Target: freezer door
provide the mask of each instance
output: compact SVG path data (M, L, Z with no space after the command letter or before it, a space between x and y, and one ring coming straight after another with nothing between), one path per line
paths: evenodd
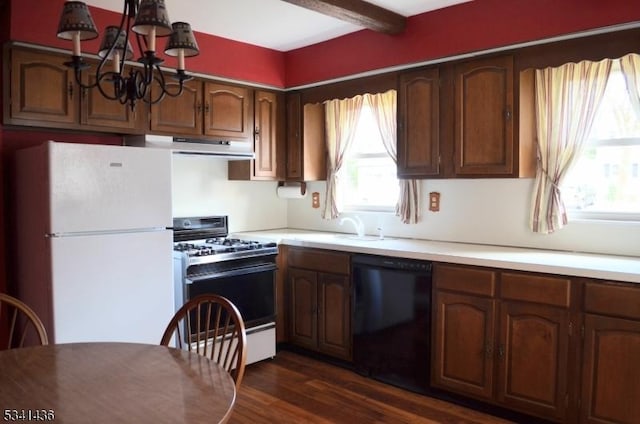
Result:
M165 230L155 232L63 237L52 237L52 270L53 342L58 343L103 341L132 342L158 344L166 326L175 312L172 261L172 231Z
M116 231L147 228L164 228L172 226L171 193L171 152L158 149L149 149L132 147L49 142L49 163L51 222L50 233L70 233L88 231Z

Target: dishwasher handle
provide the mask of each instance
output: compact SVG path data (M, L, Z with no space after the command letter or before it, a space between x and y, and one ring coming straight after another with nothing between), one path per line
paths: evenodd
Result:
M392 257L372 255L352 255L352 266L367 266L379 268L384 268L397 270L401 270L430 274L432 270L432 262L423 260L403 258Z

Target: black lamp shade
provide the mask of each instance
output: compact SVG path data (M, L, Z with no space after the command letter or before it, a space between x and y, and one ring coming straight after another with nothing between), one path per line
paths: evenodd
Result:
M101 58L106 56L109 60L113 58L113 52L117 50L122 58L123 54L126 60L133 58L133 51L130 43L128 42L125 50L125 41L126 35L124 31L120 31L119 27L115 26L108 26L105 30L104 34L98 54ZM111 55L107 56L111 47L115 44Z
M168 40L165 50L165 54L172 56L178 56L181 49L186 57L199 55L199 48L194 35L189 24L184 22L176 22L172 24L173 32Z
M79 40L95 39L98 35L97 29L86 4L80 1L68 1L64 3L62 14L60 18L57 35L60 38L69 40L73 39L73 35L79 35Z
M150 31L152 27L156 27L156 36L162 37L170 35L173 31L164 0L141 0L132 30L141 35L147 35Z

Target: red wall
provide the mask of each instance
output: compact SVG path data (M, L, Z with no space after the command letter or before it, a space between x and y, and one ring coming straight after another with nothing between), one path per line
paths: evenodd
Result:
M365 30L286 53L286 87L292 87L392 66L425 61L540 39L628 22L640 21L640 0L475 0L470 2L415 16L409 19L406 31L402 35L392 36Z
M426 61L482 50L618 24L640 21L640 0L475 0L466 3L418 15L409 19L406 31L402 35L392 36L364 30L321 43L284 53L201 33L196 34L201 51L201 55L187 60L188 71L196 72L279 87L293 87L393 66ZM58 18L64 0L12 0L10 39L71 50L71 43L56 38ZM91 7L92 14L99 30L119 20L117 13ZM98 39L83 43L83 51L96 53L99 43ZM174 59L168 58L167 65L172 67Z
M186 59L187 71L196 72L244 81L264 84L281 88L285 85L284 53L223 38L200 33L195 34L201 51L199 56ZM70 41L58 39L56 36L58 21L64 0L11 0L11 23L10 34L11 40L16 40L71 50L72 46ZM119 23L120 15L100 8L90 7L91 13L100 34L106 26ZM96 54L100 43L100 36L96 39L82 42L82 51ZM165 65L175 67L175 59L161 55L167 60ZM159 40L158 46L164 48L165 41ZM131 42L135 49L137 44Z

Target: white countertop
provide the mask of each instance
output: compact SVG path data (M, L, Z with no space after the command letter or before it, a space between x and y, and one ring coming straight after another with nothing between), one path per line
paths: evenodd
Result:
M320 232L287 228L271 230L235 233L234 237L273 241L282 244L293 246L310 247L350 252L372 254L471 265L574 276L626 282L640 283L640 257L619 256L509 247L474 244L457 243L389 237L382 240L369 236L364 241L351 234Z

